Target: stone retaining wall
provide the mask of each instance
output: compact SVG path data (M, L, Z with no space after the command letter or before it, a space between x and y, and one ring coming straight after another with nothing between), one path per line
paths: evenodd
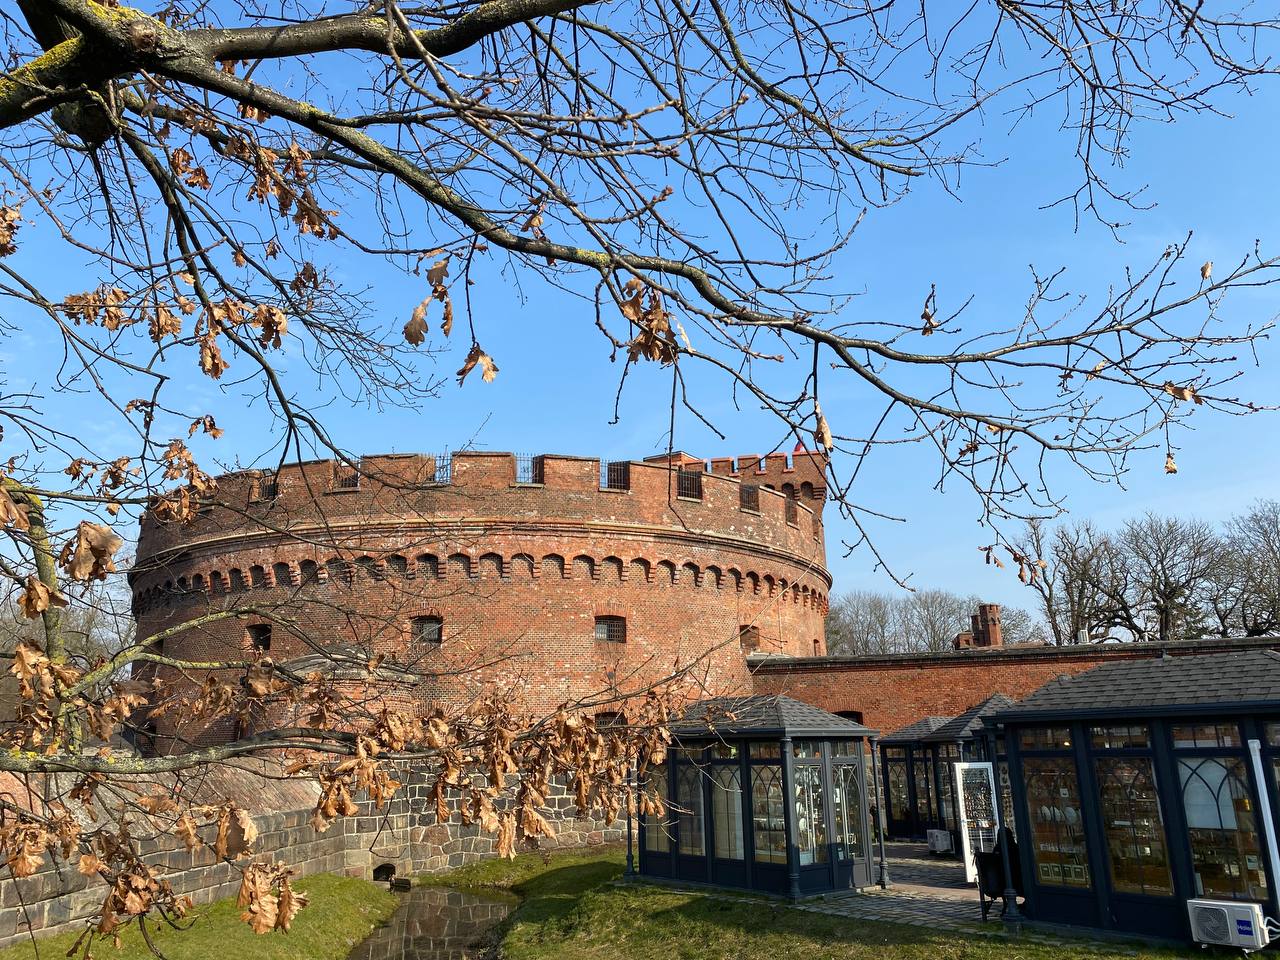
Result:
M221 785L225 796L252 797L254 802L238 801L248 809L261 809L277 799L291 799L294 808L254 817L260 835L254 846L255 859L277 859L289 863L301 875L332 872L371 879L377 866L390 865L398 876L441 872L493 855L494 839L475 826L437 823L434 804L426 799L428 787L423 776L406 772L399 797L380 813L363 801L360 815L335 822L327 832L318 834L310 824L312 804L299 805L299 784L278 784L236 771L221 771L223 778L242 782ZM86 920L97 915L107 891L102 881L81 876L74 863L48 867L30 878L0 880L0 948L27 938L32 931L38 936L82 928ZM202 847L190 852L172 837L149 843L144 859L172 883L176 891L203 903L237 894L241 875L234 865L216 862L212 850ZM544 814L558 835L540 845L550 847L610 843L625 840L625 821L609 827L594 819L579 818L566 786L554 789Z

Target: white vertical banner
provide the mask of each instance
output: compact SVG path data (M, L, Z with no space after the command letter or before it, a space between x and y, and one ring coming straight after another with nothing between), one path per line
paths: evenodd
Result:
M956 803L962 854L967 882L973 883L977 880L976 853L993 850L999 825L997 795L992 762L979 762L958 762L954 764L956 781Z

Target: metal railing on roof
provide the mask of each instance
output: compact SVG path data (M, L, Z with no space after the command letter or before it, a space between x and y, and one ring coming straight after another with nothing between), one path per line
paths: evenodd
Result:
M677 472L677 496L683 498L701 500L703 496L702 472L680 468Z
M544 484L544 455L516 454L516 484L539 485Z
M601 472L600 485L602 489L625 491L630 489L630 461L605 461L601 460Z

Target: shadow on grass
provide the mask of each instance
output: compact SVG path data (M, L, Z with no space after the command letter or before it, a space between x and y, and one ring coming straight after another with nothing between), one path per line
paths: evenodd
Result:
M642 898L619 911L643 919L640 925L658 948L660 940L677 947L680 957L737 957L752 960L785 960L835 956L848 960L1115 960L1138 957L1148 960L1171 960L1200 955L1187 950L1132 941L1107 943L1085 939L1055 943L1028 939L1008 940L996 931L939 930L920 925L858 919L804 911L775 901L745 903L665 890L681 900L662 906L653 901L647 911Z

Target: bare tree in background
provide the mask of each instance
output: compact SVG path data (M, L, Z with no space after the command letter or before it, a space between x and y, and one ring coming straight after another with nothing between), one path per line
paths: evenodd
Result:
M832 655L917 654L936 654L953 650L956 635L970 629L972 615L983 600L975 595L963 596L937 588L891 594L879 591L855 590L839 594L833 599L827 621L827 648ZM1035 615L1024 609L1010 606L1001 608L1001 624L1005 644L1044 643L1047 638L1044 626Z
M190 381L200 376L254 395L263 433L241 454L255 464L334 454L359 469L325 429L326 402L416 405L437 389L418 359L451 338L467 351L457 379L498 377L507 324L537 313L473 314L467 292L478 284L543 292L542 282L583 298L582 320L546 326L546 337L597 337L602 358L667 365L677 403L693 370L720 374L737 396L775 413L784 432L839 452L828 487L858 528L878 507L851 494L861 463L890 444L920 443L937 453L938 484L959 481L977 494L985 521L1055 512L1054 466L1114 479L1145 449L1176 471L1177 426L1193 411L1243 415L1257 408L1230 385L1268 322L1228 312L1226 294L1274 281L1278 262L1258 249L1222 253L1218 267L1188 263L1185 238L1153 263L1094 281L1108 292L1084 303L1070 296L1061 273L1033 273L1025 312L987 316L937 292L921 266L918 315L866 316L828 280L833 258L865 215L928 179L954 191L975 153L976 115L1059 110L1080 170L1061 196L1082 214L1114 220L1134 199L1106 181L1107 163L1125 156L1132 123L1214 109L1272 78L1277 21L1238 4L1213 13L1175 0L886 5L777 0L761 5L498 0L437 7L293 0L272 10L235 0L172 0L153 10L90 0L2 0L6 69L0 77L0 292L5 340L21 331L56 363L61 404L21 392L0 397L7 446L0 523L9 543L3 572L41 636L6 649L21 691L13 750L0 751L0 771L30 776L74 770L86 779L81 799L143 774L295 749L326 757L296 770L323 785L322 823L351 811L352 791L383 800L396 789L387 759L436 762L456 784L463 769L567 770L616 810L620 769L665 748L658 733L611 740L566 713L525 724L492 703L479 715L424 718L372 711L158 760L83 751L82 718L107 742L145 695L127 681L136 665L219 670L238 678L230 702L216 684L194 710L242 710L256 696L321 697L323 683L267 672L259 661L186 664L136 642L101 664L73 661L62 620L75 585L119 577L113 559L141 510L181 525L218 492L185 440L222 432ZM83 834L69 793L36 810L6 807L0 849L11 871L31 873L49 856L82 858L80 868L106 882L102 929L183 905L102 830ZM367 290L342 283L362 257L405 270L420 286L392 324ZM245 872L254 929L285 927L298 902L280 872ZM191 809L136 797L126 813L196 838ZM476 797L477 815L512 850L516 814L497 816ZM215 816L223 859L245 852L224 842L243 813L224 808ZM941 603L912 628L940 644L946 615ZM520 830L538 834L537 790L520 799ZM79 428L88 420L117 428L102 445Z
M1193 639L1204 634L1204 589L1211 573L1221 562L1221 541L1211 526L1199 520L1160 516L1148 513L1124 524L1115 536L1118 549L1111 562L1124 568L1129 578L1126 609L1136 610L1132 623L1123 624L1143 639L1162 641Z
M889 654L902 652L898 598L877 591L855 590L840 594L832 598L826 621L826 647L830 655L841 656L876 654Z
M1280 501L1262 500L1243 513L1233 517L1226 525L1218 562L1209 574L1209 607L1221 635L1263 636L1280 633Z
M1168 641L1195 639L1212 632L1222 636L1263 636L1280 629L1280 508L1275 501L1261 501L1217 528L1200 520L1147 514L1124 522L1115 532L1104 532L1088 521L1049 525L1031 522L1017 545L1020 552L1043 560L1043 569L1029 585L1039 595L1041 610L1057 645L1110 639Z

